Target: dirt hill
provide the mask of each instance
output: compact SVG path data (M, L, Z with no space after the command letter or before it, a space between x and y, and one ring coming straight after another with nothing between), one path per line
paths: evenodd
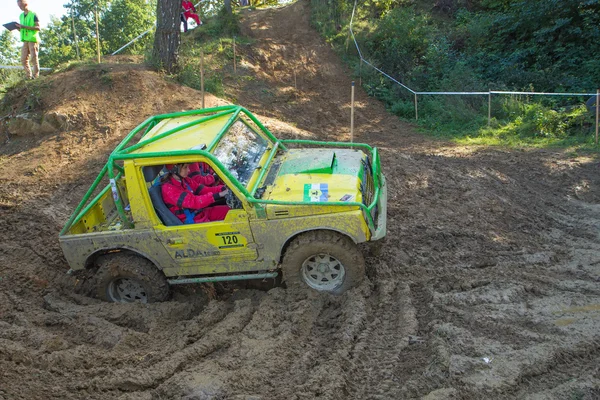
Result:
M276 288L267 292L230 287L215 298L196 286L176 290L172 302L147 305L114 305L76 294L80 282L69 276L57 240L58 232L122 136L150 115L199 107L200 93L169 82L143 66L114 63L57 73L9 94L14 112L58 116L56 132L26 136L5 133L0 140L0 344L0 399L365 399L468 399L472 398L593 399L600 397L600 180L598 159L556 151L463 147L423 138L358 89L355 140L377 145L382 151L384 171L389 183L388 239L381 256L367 259L369 280L363 286L337 297ZM350 76L331 49L309 26L309 2L304 0L275 10L245 11L242 31L256 40L239 68L253 80L232 79L227 85L226 95L263 117L276 135L349 140ZM207 107L226 101L207 96Z

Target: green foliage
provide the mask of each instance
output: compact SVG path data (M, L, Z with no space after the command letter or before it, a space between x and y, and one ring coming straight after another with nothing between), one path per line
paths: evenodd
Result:
M17 42L11 32L7 30L3 30L0 36L0 64L5 65L14 65L18 64L19 58L18 51Z
M533 85L537 90L546 91L554 90L579 91L597 86L600 79L600 62L596 56L600 48L600 1L565 0L532 0L505 2L498 4L490 4L494 9L473 14L460 21L472 39L465 53L471 63L491 80L501 82L510 87L522 87Z
M238 16L235 12L231 15L221 10L216 17L204 20L202 27L190 31L183 35L182 45L180 49L179 72L176 76L178 82L195 89L201 89L200 65L202 51L204 55L204 90L218 96L222 96L224 92L222 80L225 74L232 68L233 54L233 37L239 33ZM236 37L236 46L243 46L248 42L245 38Z
M72 35L72 28L69 19L63 17L62 19L52 18L46 29L42 29L41 35L42 41L40 48L39 55L40 65L44 67L54 68L60 64L76 58L76 51L74 39ZM82 57L91 57L95 51L95 46L91 47L92 42L79 40L79 50Z
M594 92L600 81L600 60L597 56L600 45L600 2L596 0L425 0L417 1L408 0L392 2L367 2L359 5L354 16L353 31L359 43L363 58L416 91L474 91L501 90L563 92ZM492 139L497 144L541 142L546 144L569 143L587 143L591 132L589 115L580 106L585 99L563 98L550 100L538 96L534 102L529 99L493 100L493 127L487 127L487 96L424 96L418 98L419 125L434 134L472 141L474 137ZM337 49L359 74L358 55L353 46L348 46L347 31L354 4L353 0L312 0L312 23ZM368 93L382 100L391 112L402 118L415 120L414 96L410 92L363 64L361 74L362 84Z
M153 27L155 21L156 1L138 0L72 0L64 6L66 10L64 15L59 19L54 17L47 27L41 31L40 62L42 66L54 68L63 63L77 59L77 51L79 51L79 59L95 57L96 53L96 33L95 16L96 4L98 7L101 54L108 54L116 50L143 32ZM152 41L152 35L148 35L122 52L130 54L141 54Z
M0 65L19 65L19 54L16 40L10 31L4 29L0 36ZM0 91L4 89L5 87L10 86L22 75L20 71L15 70L1 69L0 72Z
M112 53L147 30L154 27L156 6L145 0L114 0L106 11L103 16L100 29L100 35L102 42L103 51L106 53ZM122 51L121 54L138 54L152 43L152 35L147 35Z

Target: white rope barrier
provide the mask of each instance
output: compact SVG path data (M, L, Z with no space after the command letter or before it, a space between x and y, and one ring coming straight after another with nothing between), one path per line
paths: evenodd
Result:
M489 92L415 92L416 94L421 95L487 95L491 93Z
M20 66L1 66L0 64L0 69L24 69L24 67ZM39 68L40 71L50 71L53 69L51 68Z
M488 93L495 94L509 94L530 95L534 95L557 96L594 96L597 94L595 93L556 93L534 92L530 92L496 91L491 91Z
M371 67L392 81L401 86L410 92L415 96L415 113L416 119L418 119L417 102L417 95L485 95L490 96L494 94L523 95L559 96L596 96L596 93L558 93L536 92L510 91L502 91L458 92L441 92L429 91L417 92L386 73L369 62L364 58L352 29L355 13L357 6L357 0L355 2L350 22L349 31L356 48L361 62L363 62Z
M364 59L362 59L362 61L376 70L382 74L387 77L391 80L400 85L409 91L414 94L416 94L416 92L410 88L392 77L373 65L366 60Z

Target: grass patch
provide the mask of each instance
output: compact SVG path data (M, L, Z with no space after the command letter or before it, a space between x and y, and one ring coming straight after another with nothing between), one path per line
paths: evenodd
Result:
M200 69L201 59L203 54L204 78L204 90L222 98L224 94L223 78L227 75L233 73L233 42L235 37L236 46L246 46L250 40L239 36L238 14L226 15L221 12L218 16L205 19L204 25L183 35L180 51L179 65L180 69L174 78L181 84L199 90L201 89L201 76ZM240 56L238 52L236 60L240 61Z

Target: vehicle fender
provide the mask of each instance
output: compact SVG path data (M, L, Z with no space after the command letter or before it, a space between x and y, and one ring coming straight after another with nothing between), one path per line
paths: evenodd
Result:
M317 228L306 229L295 233L286 238L282 245L280 249L279 258L279 262L281 263L286 250L291 242L298 236L307 232L318 231L328 231L335 232L341 235L349 238L353 243L357 244L360 242L355 238L349 235L345 232L329 227L319 227Z
M114 247L108 247L99 249L87 257L85 265L85 269L89 269L94 267L96 260L103 255L111 253L122 252L128 252L139 256L148 260L154 264L158 270L162 270L159 263L152 257L137 249L126 246L118 246Z

